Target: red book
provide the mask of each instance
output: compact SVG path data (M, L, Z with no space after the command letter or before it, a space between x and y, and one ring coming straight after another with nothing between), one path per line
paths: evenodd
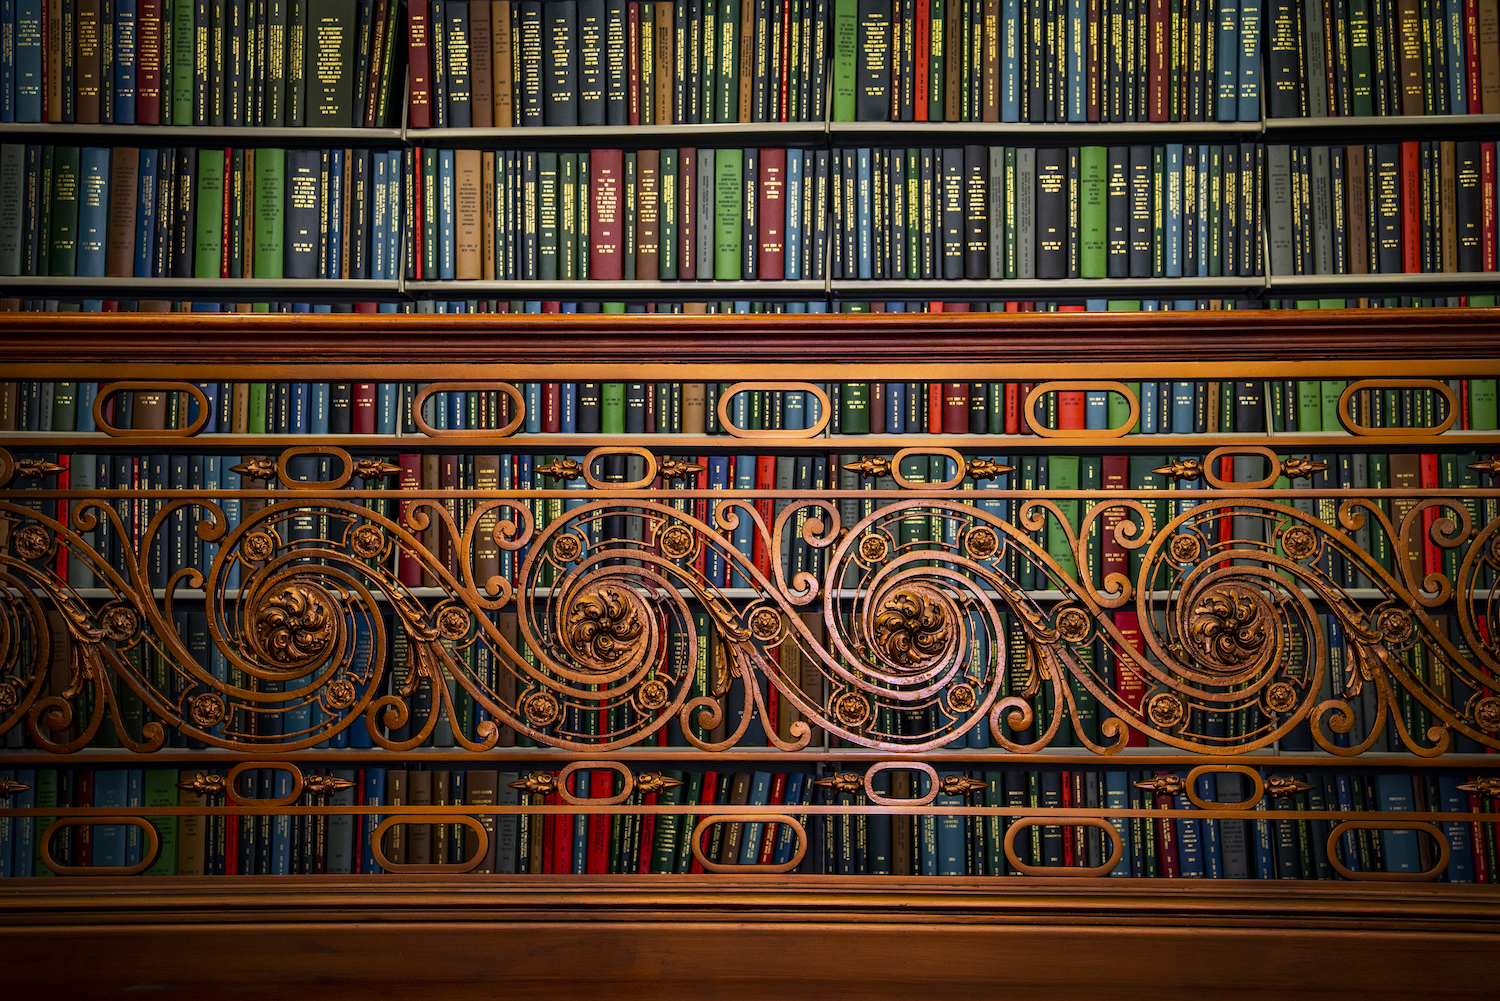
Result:
M408 90L409 94L408 125L414 128L432 128L431 99L431 55L429 3L425 0L411 0L408 4Z
M234 202L234 192L232 183L225 183L223 187L221 207L221 234L231 234L232 212ZM233 148L224 148L224 178L233 178ZM221 279L230 279L231 253L221 253Z
M944 387L942 383L928 383L927 388L927 433L934 434L942 434L943 426L943 391Z
M914 103L914 121L929 121L930 82L930 0L915 0L915 6L913 50L915 54L914 63L915 96Z
M970 305L965 302L946 302L942 304L942 312L947 313L966 313L970 311Z
M139 125L161 125L162 29L161 0L139 0L137 20L137 65L135 122Z
M679 250L678 274L679 280L696 280L696 182L684 182L677 185L678 206ZM696 178L697 149L689 147L679 148L679 176L684 179ZM591 171L598 169L591 164Z
M1061 304L1056 307L1056 312L1086 312L1086 306L1082 304Z
M941 432L947 434L964 434L968 433L969 409L969 383L948 383L941 384L942 396Z
M940 301L932 301L928 303L928 313L939 313L944 312L944 304Z
M757 862L763 865L770 864L773 858L780 824L775 823L766 823L764 829L764 835ZM786 773L774 773L768 794L767 807L781 806L784 801L786 781Z
M1418 273L1422 272L1421 259L1419 179L1420 143L1415 141L1401 143L1400 183L1401 188L1402 261L1404 273Z
M421 454L402 454L397 457L400 468L398 483L398 490L417 490L421 489ZM410 550L403 548L398 563L398 576L401 583L410 586L422 586L423 572L420 562L411 554ZM413 503L409 501L403 501L400 506L400 523L406 528Z
M757 459L755 487L759 491L773 490L775 486L776 470L776 455L759 455ZM757 570L769 579L771 574L770 557L763 535L757 531L753 537L752 560ZM767 497L757 497L755 501L756 509L769 531L774 525L774 499Z
M1116 697L1125 705L1139 714L1145 691L1145 678L1130 661L1122 657L1117 657L1114 686ZM1137 612L1121 610L1113 612L1113 619L1116 629L1121 633L1125 646L1138 652L1144 650ZM1147 746L1146 735L1131 726L1127 746Z
M760 153L758 208L759 230L758 275L761 280L782 280L785 274L784 255L784 231L786 213L784 195L785 190L786 152L785 148L762 148Z
M1482 821L1471 821L1471 837L1474 883L1479 884L1491 883ZM1477 813L1483 812L1478 794L1470 791L1467 795L1469 813ZM1475 781L1477 777L1470 775L1466 781Z
M652 870L652 864L654 856L654 841L656 821L656 815L647 813L640 817L640 849L638 853L638 863L637 874L649 874ZM648 806L658 803L658 795L655 791L643 794L642 804ZM666 737L666 728L660 731L661 736Z
M611 858L610 847L613 814L590 814L587 819L588 846L586 871L590 874L609 874ZM614 795L614 772L611 768L591 771L589 794L591 798L608 798Z
M1063 825L1062 829L1063 841L1063 866L1070 867L1080 864L1080 860L1075 855L1072 835L1073 831L1073 825ZM1072 777L1071 772L1064 771L1060 773L1060 806L1064 809L1071 809L1074 805L1073 800Z
M1026 405L1026 401L1034 387L1034 383L1026 382L1019 385L1017 397L1017 424L1019 433L1027 435L1034 434L1030 421L1026 420L1027 415L1022 412ZM1035 419L1034 406L1030 416Z
M870 383L870 397L869 412L870 434L875 435L886 434L886 423L887 393L886 384L882 382Z
M1005 383L1004 396L1004 434L1015 434L1020 433L1020 385L1013 382Z
M88 824L75 827L73 864L77 866L89 866L93 864L92 851L95 826ZM90 769L78 769L75 774L74 804L81 806L94 806L94 771Z
M376 433L376 413L377 383L353 383L351 390L352 409L351 416L351 431L355 434L367 434L372 435Z
M1461 430L1470 430L1471 409L1470 390L1470 380L1462 379L1460 387L1460 405L1459 412L1460 416Z
M561 312L561 300L554 301L542 300L542 313L547 314L557 314Z
M626 39L627 58L626 69L626 77L628 112L628 125L633 126L641 125L640 76L640 48L639 39L640 31L639 2L632 0L628 4Z
M1480 64L1479 17L1477 0L1464 0L1464 50L1466 58L1466 80L1467 110L1469 114L1481 114L1482 96Z
M707 771L703 776L699 805L714 806L718 782L717 772ZM690 869L691 874L700 874L706 871L694 852ZM698 836L702 839L707 839L712 827L706 829ZM700 840L698 846L702 853L707 854L704 842ZM684 831L684 835L691 836L693 831L690 828Z
M412 197L411 202L413 215L412 256L415 277L419 280L423 279L425 271L423 262L425 244L423 233L425 222L423 197ZM413 173L413 192L421 192L425 190L425 173L423 165L423 152L421 147L417 147L414 152Z
M1497 271L1496 230L1496 189L1495 180L1496 146L1495 142L1483 142L1481 146L1481 216L1482 238L1481 245L1483 270L1489 272Z
M1169 78L1170 44L1169 33L1170 21L1168 0L1149 0L1148 13L1147 63L1148 93L1148 120L1152 122L1165 122L1169 120Z
M1020 312L1020 303L1016 301L1007 301L1005 304L1005 312Z
M1101 518L1100 538L1101 566L1106 590L1114 590L1108 584L1108 575L1115 572L1123 576L1128 575L1128 553L1115 537L1114 526L1126 517L1126 512L1122 507L1107 508ZM1101 490L1126 490L1129 486L1129 458L1122 455L1106 455L1101 458Z
M600 280L621 280L623 276L623 151L618 149L594 149L590 155L590 278ZM683 185L685 191L694 185ZM684 254L685 260L692 255Z
M1432 539L1432 530L1438 518L1440 509L1434 506L1422 511L1422 539L1423 569L1426 574L1442 573L1443 568L1442 551ZM1425 490L1438 490L1441 486L1439 456L1435 453L1422 453L1420 457L1419 475L1420 479L1419 486Z
M1081 391L1066 391L1057 393L1058 421L1058 430L1082 430L1086 429L1085 414L1085 393Z
M361 314L378 314L378 303L374 302L356 302L354 308L354 312Z
M541 427L543 433L560 433L561 384L555 382L543 383Z
M1180 876L1175 821L1170 818L1155 818L1158 859L1158 874L1164 878L1176 878ZM1170 810L1174 808L1174 800L1172 795L1158 793L1154 798L1156 810ZM1158 770L1155 774L1159 776L1168 776L1171 772Z
M661 433L662 429L659 423L660 417L657 406L656 383L646 383L644 433Z

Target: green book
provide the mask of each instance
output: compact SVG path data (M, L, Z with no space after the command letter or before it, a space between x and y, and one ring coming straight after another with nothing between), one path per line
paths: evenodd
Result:
M623 434L625 430L625 382L601 383L600 412L600 431L605 434Z
M834 10L833 47L834 51L833 70L833 97L832 120L842 122L852 122L856 120L856 79L858 0L835 0Z
M258 434L267 433L268 400L268 384L264 382L253 382L249 384L247 423L247 433Z
M283 278L284 206L284 189L285 153L284 149L264 148L257 150L255 160L255 230L254 273L257 280L279 279Z
M1083 146L1080 151L1080 172L1081 188L1079 196L1080 274L1082 278L1107 278L1107 213L1106 200L1108 160L1108 149L1102 146Z
M1048 457L1046 490L1079 490L1080 463L1078 455L1053 455ZM1076 559L1066 533L1060 525L1051 522L1046 526L1047 552L1063 573L1076 580L1078 576ZM1059 499L1054 502L1075 532L1080 524L1080 501L1076 499Z
M1124 311L1137 312L1141 311L1141 300L1107 300L1107 311ZM1136 383L1134 385L1138 386L1140 384Z
M1129 489L1158 491L1162 493L1162 499L1141 498L1142 504L1151 514L1155 531L1159 531L1171 516L1171 508L1165 494L1170 488L1170 482L1167 477L1153 471L1168 464L1165 455L1131 456L1129 462ZM1129 574L1132 580L1136 580L1142 564L1144 550L1138 549L1129 552ZM1145 587L1154 587L1153 582L1146 582Z
M653 844L642 849L652 852L651 873L675 873L679 838L681 837L682 817L676 814L665 814L657 817ZM685 785L678 785L661 790L657 795L657 803L661 805L682 805ZM683 783L686 778L681 770L663 770L663 776Z
M1107 398L1107 418L1109 427L1116 428L1126 425L1130 417L1130 408L1129 401L1121 394L1112 391ZM1126 386L1139 400L1140 392L1140 382L1126 382ZM1139 433L1139 415L1136 420L1131 426L1128 433Z
M76 430L77 401L77 384L72 382L58 382L54 384L51 417L51 428L52 432L72 432Z
M683 834L678 840L675 861L671 871L678 874L690 873L693 860L691 841L691 835L697 825L697 816L690 814L680 815L680 828ZM690 772L686 774L681 798L683 803L692 804L700 803L704 776L702 772Z
M661 150L659 178L660 194L659 217L659 276L661 280L676 280L678 276L679 236L678 205L678 181L679 160L678 149L670 148Z
M743 149L722 149L715 152L715 259L714 278L720 280L737 280L741 278L742 236L743 209L742 204L742 192Z
M1296 385L1297 397L1298 433L1319 432L1323 430L1322 417L1322 384L1316 381L1298 381Z
M578 265L579 255L578 222L580 212L578 176L578 153L564 153L557 156L560 203L558 215L557 259L557 277L561 280L579 280Z
M537 189L537 275L539 280L554 281L559 280L559 154L555 152L540 152L538 156Z
M171 124L179 126L194 126L193 109L195 62L194 55L195 47L194 4L188 0L177 0L173 9L173 22L171 92Z
M739 116L739 61L741 9L742 0L720 0L717 6L719 17L717 26L718 46L718 57L715 75L714 121L721 123L737 123Z
M1222 276L1222 213L1217 211L1208 212L1209 226L1209 238L1205 251L1208 256L1210 277ZM1209 204L1213 206L1223 206L1223 180L1222 145L1210 145L1209 150Z
M1165 276L1165 225L1166 221L1165 204L1165 146L1153 146L1152 158L1151 222L1152 232L1152 277L1161 278Z
M145 872L147 876L176 875L179 818L175 816L146 816L147 820L156 828L160 841L160 849L155 861ZM146 769L143 776L142 793L142 804L144 808L159 807L176 808L179 804L179 791L176 784L179 774L176 769Z
M1347 381L1325 380L1321 383L1320 407L1321 413L1321 428L1325 431L1340 431L1343 426L1339 418L1339 399L1347 385Z
M870 383L845 383L841 388L840 407L841 429L843 434L868 434L870 430Z
M1497 380L1491 379L1469 380L1469 426L1471 430L1497 430Z
M946 68L945 57L947 50L945 30L947 22L945 6L945 0L930 0L929 78L918 97L919 101L924 98L929 101L928 121L933 122L945 121L946 110L945 101Z
M70 277L75 275L78 226L80 169L80 148L71 146L58 146L54 151L51 214L49 234L49 275Z
M198 157L197 172L198 202L200 210L196 214L196 239L194 257L194 278L217 279L221 277L223 242L222 212L212 210L223 205L224 165L222 156L216 155L217 151L209 149Z
M1370 453L1367 457L1368 483L1371 490L1383 489L1390 486L1390 474L1389 455L1382 453ZM1393 552L1392 541L1386 532L1376 526L1372 525L1369 553L1385 570L1391 571L1393 566ZM1388 517L1390 513L1390 500L1385 498L1380 498L1376 502Z
M1096 523L1085 540L1085 566L1078 568L1080 579L1086 576L1097 585L1102 585L1102 542L1100 525ZM1102 457L1096 454L1078 457L1078 490L1099 490L1103 488L1102 475ZM1079 501L1080 513L1085 516L1095 507L1098 501Z
M910 509L902 519L898 528L898 544L903 547L924 548L921 544L929 541L929 518L919 509ZM928 481L928 457L924 455L903 457L898 470L909 482L924 483Z

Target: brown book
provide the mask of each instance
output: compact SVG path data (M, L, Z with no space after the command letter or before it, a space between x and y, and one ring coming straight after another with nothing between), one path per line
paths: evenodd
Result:
M655 66L654 79L655 85L654 124L669 125L674 123L674 103L673 98L675 74L673 55L674 51L673 42L675 24L674 15L674 4L670 2L655 2L654 7L655 39L654 54Z
M492 667L492 688L503 706L514 708L516 699L516 672L509 665L508 658L497 656ZM521 645L516 611L496 613L495 619L497 628L503 638L515 653L516 659L521 657ZM513 727L502 724L497 742L498 746L515 746L516 734Z
M1419 0L1399 0L1399 17L1397 47L1398 78L1400 82L1401 115L1418 116L1424 114L1423 37Z
M101 120L100 91L101 58L100 45L100 0L80 0L77 7L75 63L76 83L75 119L79 124L99 124Z
M407 826L408 838L406 861L410 864L428 865L433 863L433 839L432 824L413 823ZM413 806L433 806L433 772L412 770L407 773L407 802Z
M470 31L471 117L473 128L492 128L494 110L492 72L493 51L490 37L491 21L487 15L485 0L476 0L470 7L469 25Z
M1456 273L1458 269L1458 247L1456 189L1456 151L1455 142L1451 140L1439 141L1439 194L1441 270L1445 273Z
M244 167L242 177L246 180L242 197L243 205L242 216L243 220L241 233L242 245L247 251L254 247L253 222L255 218L255 184L249 181L255 177L255 149L246 148L243 155ZM242 255L242 277L248 279L254 277L253 260L255 256L253 252L247 252Z
M44 54L46 71L45 111L44 120L49 123L62 123L62 72L63 6L60 2L45 4L46 33Z
M893 815L891 819L892 827L892 842L891 873L895 876L909 876L913 874L914 838L912 828L912 817L908 815ZM907 799L912 797L912 783L911 772L906 769L892 769L891 774L891 799Z
M822 707L824 678L817 659L804 656L801 660L801 672L796 681L805 698L814 706ZM820 613L801 613L802 621L817 646L822 646L824 639L824 623ZM811 746L822 745L822 729L813 725L809 742Z
M482 159L481 186L483 257L483 276L486 281L495 280L496 251L495 240L495 153L491 151L484 151Z
M440 490L440 456L433 454L423 454L421 458L421 490ZM439 530L439 519L431 516L430 511L428 527L422 532L422 544L429 553L438 554L440 545L439 539L444 535ZM438 582L424 564L423 586L436 586Z
M111 155L111 174L109 188L109 215L106 248L107 252L106 273L108 277L133 277L134 269L139 152L136 148L115 147Z
M478 532L474 547L474 564L477 575L477 584L482 590L489 578L499 575L499 548L493 538L493 530L499 519L499 508L493 508L480 516L478 523ZM480 490L500 490L499 455L476 454L473 459L474 477L473 487Z
M492 87L493 95L493 127L513 127L514 103L513 95L514 65L514 51L511 27L511 0L494 0L491 4Z
M659 277L659 263L660 151L655 149L641 149L637 156L636 279L656 281Z
M1365 184L1365 162L1366 150L1363 145L1355 144L1346 147L1345 160L1345 187L1347 206L1345 215L1349 249L1348 260L1350 274L1369 273L1367 238L1367 196Z
M1478 25L1481 101L1481 113L1486 114L1500 113L1500 0L1478 0Z
M706 383L682 383L682 433L687 434L701 435L706 433ZM685 304L684 313L689 311Z
M236 434L248 434L249 389L251 385L247 382L237 382L232 384L231 416L232 424L232 432Z
M1219 433L1220 429L1218 416L1222 389L1221 384L1215 380L1209 380L1207 386L1207 394L1206 433L1212 434Z
M383 847L386 858L392 863L403 864L408 863L410 834L415 829L413 825L396 824L387 830ZM402 769L388 769L386 773L386 797L387 805L393 808L409 805L408 772Z
M1389 486L1393 488L1416 490L1421 487L1420 469L1421 459L1420 454L1392 452L1389 456ZM1410 537L1410 547L1407 553L1412 578L1419 583L1424 579L1423 566L1423 543L1421 529L1419 524ZM1393 521L1399 530L1402 521L1416 505L1419 499L1415 496L1391 498L1391 513Z
M167 401L165 392L156 389L136 390L133 401L132 418L133 428L140 430L166 430Z
M447 824L433 824L429 826L431 841L431 864L446 864L451 860L452 832L451 826ZM447 770L430 771L432 796L431 806L449 807L453 805L451 786L451 773Z
M17 431L17 417L18 385L17 381L2 381L0 385L0 431Z
M496 805L498 788L498 772L494 770L470 770L465 773L464 788L464 806L487 807ZM489 814L476 817L486 831L488 845L483 858L473 871L477 873L495 873L497 815ZM473 851L472 845L473 833L468 831L465 835L465 848L463 857L466 862Z
M731 823L726 825L725 835L717 862L732 865L738 863L740 846L746 827L745 823ZM739 772L734 774L731 783L728 805L748 805L751 780L751 773Z
M208 818L202 815L183 815L178 818L176 875L205 875L205 868L207 823ZM179 788L179 806L185 808L199 808L209 805L202 794L189 788ZM192 783L199 773L200 769L184 769L179 772L179 782Z
M794 685L800 677L802 656L800 647L793 643L784 643L778 649L780 675ZM782 698L779 703L777 711L777 734L784 742L792 739L790 731L792 724L802 719L802 712L788 699Z
M738 123L749 123L753 121L753 103L755 40L755 14L757 3L742 3L739 37Z
M1000 0L984 0L983 11L983 39L981 79L981 110L982 122L1000 122ZM1097 52L1097 37L1099 28L1096 16L1100 0L1090 0L1090 53ZM1091 116L1089 121L1097 121L1098 84L1094 74L1089 79L1089 88Z
M945 121L956 122L961 118L960 88L965 82L962 78L962 36L960 28L960 12L962 5L958 3L947 3L945 7L945 106L944 115Z
M706 302L685 302L681 304L683 314L700 315L707 314L708 311Z
M479 150L456 150L454 157L454 177L455 272L457 280L480 280L483 275L483 260L482 237L480 231L482 216L480 204L482 155Z
M69 688L72 669L72 656L71 633L61 613L50 609L46 614L52 656L48 679L50 688L49 695L61 699ZM71 741L77 735L79 721L76 712L73 719L64 729L46 731L52 740L60 742ZM12 522L7 519L3 521L3 534L7 536ZM0 545L8 544L8 537L0 537Z

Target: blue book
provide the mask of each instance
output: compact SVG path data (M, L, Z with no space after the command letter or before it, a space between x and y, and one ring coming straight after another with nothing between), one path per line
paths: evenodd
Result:
M954 741L952 746L966 746L971 749L990 747L990 733L986 716L970 710L963 714L967 721L963 741ZM981 617L977 613L971 617L969 654L971 663L982 665L990 663L990 636Z
M136 213L135 259L133 275L136 279L154 277L153 269L155 256L156 218L156 182L159 158L158 150L154 148L140 148L139 153L138 182L138 199Z
M1467 115L1465 68L1461 39L1464 33L1464 0L1444 0L1444 13L1446 24L1444 35L1448 73L1447 87L1449 92L1449 113L1455 115Z
M1001 0L1000 69L1000 117L1002 122L1015 123L1020 122L1020 89L1023 83L1021 55L1023 42L1020 19L1022 7L1020 0Z
M269 875L291 875L291 866L292 836L290 815L280 814L271 818L272 833ZM291 773L285 769L274 769L273 798L280 798L290 796L293 790L293 781Z
M371 160L372 176L369 182L371 188L370 201L370 224L371 234L368 273L370 279L384 280L390 277L387 271L388 219L388 197L387 193L389 160L385 155L377 152L373 154Z
M758 863L764 835L764 825L759 822L745 823L741 836L738 863L742 865L752 865ZM747 805L765 807L768 803L772 776L770 772L754 771L751 777Z
M16 829L22 818L2 817L0 821L0 879L16 875L12 868L12 862L14 855L14 845L16 841ZM8 770L0 770L0 782L15 779L15 772ZM7 800L7 806L12 805Z
M397 430L396 416L399 402L399 383L377 383L375 434L380 435L395 435Z
M373 850L375 830L383 819L378 813L360 817L363 824L362 849L359 872L369 874L383 871L376 861ZM383 806L386 789L386 770L382 768L368 768L364 768L364 782L359 805L370 806Z
M16 74L14 36L12 33L12 43L0 52L0 123L16 122ZM16 0L0 0L0 23L4 28L14 30L16 11Z
M1220 828L1219 821L1205 818L1197 821L1202 846L1203 874L1206 878L1215 879L1224 877L1220 841ZM1199 798L1206 802L1216 801L1216 783L1213 775L1200 775L1196 782L1196 788Z
M1218 0L1216 12L1217 39L1215 52L1216 60L1214 71L1215 84L1213 90L1215 120L1221 122L1233 122L1239 117L1239 0Z
M114 124L135 124L136 96L136 59L137 47L136 24L136 0L114 0Z
M218 397L220 384L216 382L194 383L203 393L208 403L207 416L199 434L210 434L218 432L218 420L219 412ZM197 422L200 415L200 405L195 397L189 396L189 424Z
M1201 826L1200 820L1196 818L1179 818L1174 821L1176 829L1179 875L1183 878L1203 878L1205 874ZM1193 807L1186 794L1178 794L1174 800L1174 807L1179 810L1187 810Z
M785 391L783 395L782 418L784 430L800 430L807 428L806 406L807 394L803 391Z
M812 783L807 781L809 777L800 772L788 772L783 795L783 806L800 805L811 800L803 798L805 793L810 794ZM790 824L783 824L778 827L776 844L771 861L773 865L781 865L790 861L795 846L796 834Z
M1086 391L1085 396L1085 407L1084 411L1085 425L1086 430L1103 430L1108 428L1108 391Z
M855 215L857 247L857 279L866 280L873 278L873 258L872 199L868 197L871 187L871 147L861 147L856 150L856 178L859 195L856 199L857 207Z
M757 456L753 454L734 456L735 475L734 484L735 490L754 490L756 484ZM742 512L737 512L739 519L737 526L732 533L732 545L748 562L752 557L753 535L753 524L749 516ZM750 582L736 568L732 574L731 587L750 587Z
M886 383L886 426L888 434L901 435L906 433L905 411L906 407L906 383L896 382Z
M541 433L541 402L542 384L529 382L525 384L525 433L537 434Z
M1349 774L1341 773L1335 779L1336 808L1341 812L1352 813L1354 808L1351 792ZM1356 835L1352 830L1344 833L1340 839L1342 847L1342 858L1347 868L1360 872L1360 866Z
M76 277L104 277L106 265L106 241L108 229L109 201L110 152L109 148L83 147L80 156L77 237L75 271Z
M40 123L42 119L42 103L44 83L44 69L42 64L43 6L41 0L14 0L15 32L15 83L16 99L14 121L25 123Z
M93 862L94 867L127 865L126 844L126 825L105 824L94 826ZM127 769L97 769L94 775L94 806L104 808L128 806L129 780Z
M438 181L438 235L439 277L444 280L452 280L456 277L455 268L456 256L454 202L454 179L455 175L454 150L439 150L438 155L439 168Z
M1195 244L1198 248L1196 276L1201 277L1210 277L1210 257L1218 252L1208 248L1211 212L1204 211L1202 207L1210 205L1210 146L1206 144L1198 144L1196 177L1197 195L1196 204L1200 207L1197 216L1197 232Z
M1447 881L1451 883L1474 883L1472 857L1471 824L1463 822L1443 822L1442 827L1450 846L1450 856L1447 872ZM1468 813L1468 801L1466 793L1458 789L1459 777L1450 775L1440 775L1437 780L1441 801L1441 812Z
M37 818L21 817L13 819L14 826L11 835L13 858L8 875L22 878L34 876L37 828ZM17 769L10 775L25 788L12 794L7 805L16 809L30 809L36 807L37 773L35 769ZM4 864L5 850L0 846L0 865ZM4 830L0 830L1 838Z
M705 558L705 579L712 585L721 587L725 585L725 559L717 547L706 547ZM708 486L710 490L724 490L729 488L728 456L716 455L709 457ZM714 517L714 502L710 501L709 518L712 523ZM740 394L740 398L744 398L749 394Z
M802 198L803 176L803 157L801 151L788 150L785 192L787 205L785 226L786 240L785 267L784 276L786 280L799 280L803 277L802 258L803 235Z
M466 397L466 392L451 391L443 394L445 401L446 418L445 429L450 430L467 430Z
M1132 809L1132 799L1129 773L1122 771L1107 771L1105 775L1105 788L1104 805L1106 809ZM1130 825L1128 820L1122 817L1109 817L1108 820L1118 833L1124 847L1119 862L1109 875L1113 877L1130 877L1132 873L1130 842Z
M578 388L576 382L569 382L560 384L560 392L559 431L564 434L572 434L577 432L577 404Z
M588 836L588 816L583 814L573 815L572 862L572 874L577 875L587 874ZM590 773L587 769L573 772L574 788L574 796L581 798L590 797Z
M239 464L241 460L239 456L225 456L219 459L220 464L218 485L221 490L241 490L241 476L233 471L232 467ZM222 498L219 502L224 513L227 528L230 532L239 525L241 518L241 509L242 503L240 498ZM240 564L237 559L225 570L225 587L234 588L239 586Z
M1087 49L1087 0L1068 0L1067 90L1066 120L1070 122L1085 122L1087 118L1085 53Z
M1166 144L1166 188L1164 202L1164 225L1165 277L1183 277L1183 234L1182 230L1183 180L1183 166L1184 148L1182 143Z
M386 277L390 281L401 277L401 272L404 225L404 209L403 196L405 173L403 166L403 157L401 151L394 151L388 154L387 188Z
M1422 871L1419 859L1417 840L1418 834L1415 830L1380 830L1386 872L1391 873L1403 872L1414 873ZM1379 800L1379 809L1384 812L1413 812L1412 780L1408 774L1393 774L1383 774L1376 776L1376 789Z
M98 391L98 384L94 382L79 382L77 389L77 413L75 423L75 430L79 432L93 432L97 430L93 409L93 405Z
M1238 65L1238 120L1245 122L1257 121L1260 117L1261 31L1261 0L1241 0L1239 12Z
M1102 312L1108 310L1108 299L1087 299L1085 302L1085 311L1090 312Z
M1252 823L1250 834L1251 838L1251 849L1254 854L1256 878L1265 880L1276 879L1276 863L1271 822L1267 820L1257 820ZM1270 808L1267 798L1262 798L1253 809L1257 812L1269 812Z
M343 211L328 211L326 215L327 239L323 241L326 251L322 265L320 277L338 279L343 278ZM336 148L330 151L327 157L328 183L328 207L342 206L345 171L344 149Z
M309 394L307 428L307 433L316 436L326 436L329 432L330 384L326 382L307 383Z
M1190 381L1176 381L1171 383L1170 433L1181 435L1188 435L1194 433L1195 384Z
M939 814L935 819L935 868L927 868L925 836L924 831L924 875L955 876L967 876L967 845L965 817L953 814ZM963 797L954 795L938 795L933 802L936 808L960 808L967 805ZM941 772L940 777L959 774L954 772ZM924 785L931 783L923 774ZM923 817L924 822L931 818Z

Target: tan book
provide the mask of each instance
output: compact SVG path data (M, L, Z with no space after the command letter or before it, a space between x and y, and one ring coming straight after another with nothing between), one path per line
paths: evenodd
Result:
M0 382L0 431L15 431L17 423L17 406L19 394L19 384L15 381Z
M495 280L496 256L495 233L495 152L485 151L482 158L481 181L483 260L483 278L487 281Z
M892 815L892 876L912 876L914 840L912 826L913 818L909 815ZM909 769L892 769L891 774L891 799L912 799L912 775Z
M457 280L480 280L483 275L482 238L480 232L482 218L480 177L482 164L482 153L477 150L456 150L454 158L454 177L455 272Z
M511 0L494 0L491 4L492 87L493 91L493 126L502 128L513 126L514 107L513 94L514 66L514 51L511 28Z
M779 673L790 687L800 688L800 681L802 666L802 655L800 647L793 642L785 642L778 648L779 662ZM783 698L778 700L777 715L777 733L782 741L792 741L791 725L803 718L802 713L789 699Z
M80 124L98 124L101 120L100 90L101 58L101 0L79 0L77 6L75 54L76 92L75 121Z
M1206 418L1207 422L1206 433L1211 434L1219 433L1219 408L1221 396L1221 383L1216 380L1208 380L1207 385L1207 409Z
M1418 0L1398 0L1398 18L1397 60L1400 97L1400 114L1410 116L1424 115L1423 30Z
M1456 145L1451 139L1439 142L1439 166L1440 180L1439 191L1441 268L1444 273L1456 273L1458 269L1458 242L1456 196Z
M408 864L428 865L433 863L433 825L414 823L407 826L408 835L407 860ZM407 773L407 793L409 806L433 806L433 772L412 770Z
M1365 146L1358 144L1346 146L1345 165L1345 188L1347 204L1345 215L1348 238L1348 256L1349 274L1363 274L1369 272L1367 239L1368 235L1366 214L1367 202L1365 183Z
M706 383L682 383L682 433L701 435L706 434ZM701 313L707 311L705 303L684 303L684 313ZM706 309L691 310L687 306L701 306Z
M636 279L652 281L659 279L660 232L659 227L660 187L660 151L655 149L641 149L637 156Z
M801 657L800 662L800 675L797 682L805 698L813 705L821 708L823 704L824 677L818 661L812 657ZM821 613L801 613L802 620L812 637L814 643L821 648L825 638L824 625ZM823 734L820 727L813 726L808 746L821 746L823 739Z
M178 820L176 875L204 875L206 854L208 818L202 815L183 815ZM189 788L179 788L178 806L186 808L197 808L209 805L203 795ZM200 769L184 769L179 772L179 782L191 783L199 773Z
M414 828L409 825L395 824L386 831L383 849L386 858L391 862L397 864L407 864L408 858L409 832ZM389 807L393 808L409 805L408 782L408 771L401 769L388 769L386 773L386 800Z
M249 392L250 387L248 382L233 382L231 409L232 432L236 434L248 434Z
M655 42L654 48L655 124L674 124L673 98L675 74L673 55L674 50L673 43L675 21L673 2L656 2L654 6Z
M686 302L682 304L682 313L687 314L702 315L707 314L707 302Z
M516 673L509 665L508 659L498 655L494 665L491 685L502 705L514 710L516 697ZM521 654L517 612L497 612L495 619L498 631L519 658ZM515 730L510 725L501 725L497 742L498 746L515 746L516 738Z
M489 579L499 574L499 548L493 538L493 530L499 519L499 508L492 508L479 517L477 535L474 546L474 563L479 587L483 589ZM479 490L500 490L499 455L476 454L473 459L474 487Z
M498 788L498 772L494 770L470 770L465 773L464 790L464 806L487 807L496 805ZM487 847L480 863L473 871L477 873L492 873L496 871L495 865L497 852L496 834L498 817L493 814L477 816L487 835ZM465 847L463 857L466 862L474 851L474 833L466 828L460 828L463 832Z
M447 864L451 859L452 840L453 832L450 824L431 824L429 828L431 840L431 864ZM428 773L431 777L431 806L449 807L453 805L451 782L451 773L447 770L439 770Z
M492 128L494 108L492 67L493 61L493 48L490 36L492 23L490 17L486 16L486 0L476 0L470 5L469 26L470 30L471 116L472 126L478 128Z

